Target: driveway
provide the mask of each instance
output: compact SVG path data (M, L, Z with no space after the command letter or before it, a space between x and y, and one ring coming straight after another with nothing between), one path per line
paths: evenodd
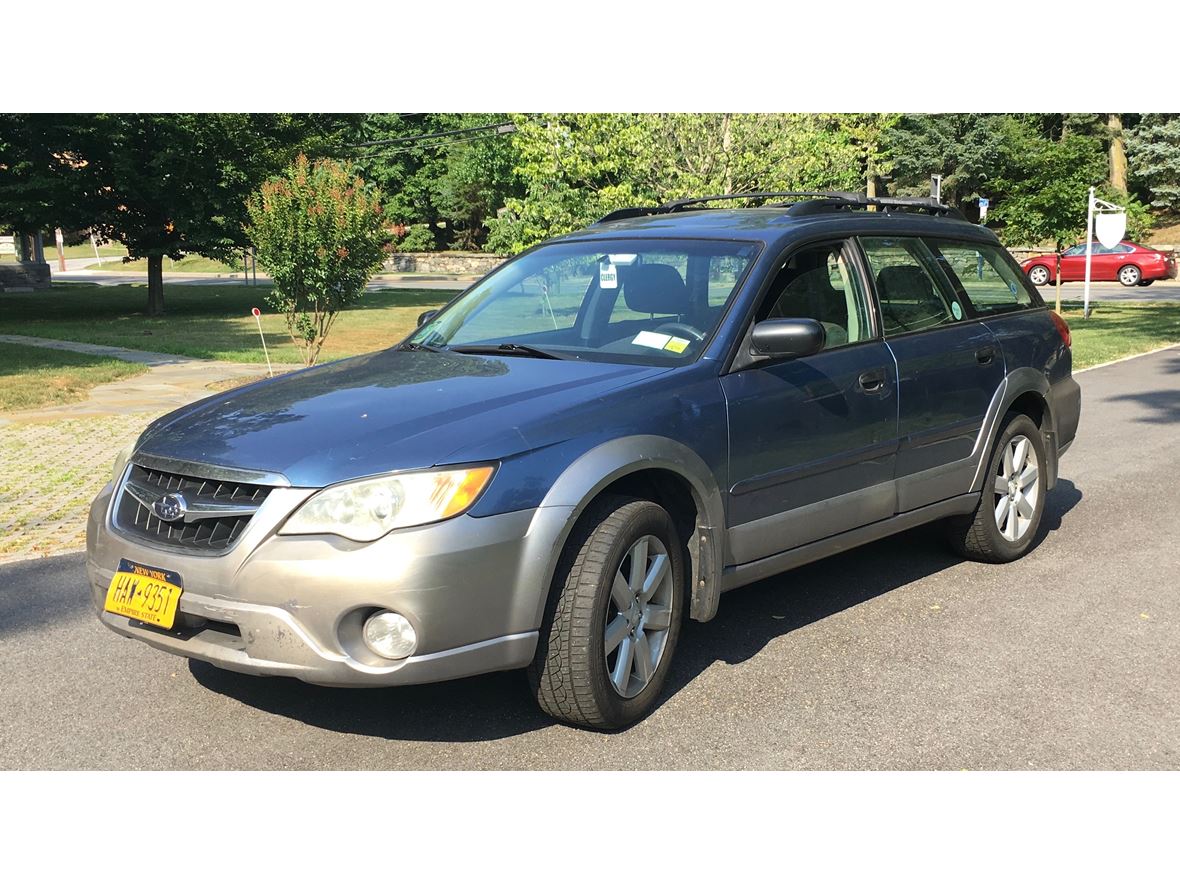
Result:
M943 769L1180 768L1180 486L1180 347L1080 374L1085 396L1081 434L1063 462L1062 481L1049 497L1043 536L1027 558L1005 567L956 560L928 527L874 544L726 595L716 620L686 628L665 702L645 721L623 733L605 736L553 724L535 710L520 673L495 674L455 683L386 690L333 690L231 673L161 653L106 631L93 616L80 554L0 567L0 766L8 768L939 768Z

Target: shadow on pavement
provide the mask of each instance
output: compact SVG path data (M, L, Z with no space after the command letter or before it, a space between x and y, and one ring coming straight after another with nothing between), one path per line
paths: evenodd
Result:
M7 634L60 624L85 615L93 615L93 604L85 574L83 554L75 553L18 562L4 565L0 577L0 640ZM50 572L65 578L47 580L45 575ZM81 572L81 581L76 577Z
M312 686L282 677L254 677L217 669L201 662L190 661L190 672L201 685L253 707L328 730L369 735L394 740L437 741L488 741L549 727L554 723L539 711L531 697L523 671L492 674L454 682L386 689L335 689ZM687 622L664 694L665 701L717 660L735 664L753 658L773 639L963 562L946 545L936 524L906 532L743 588L724 597L717 618L705 624ZM1063 517L1079 503L1083 495L1069 480L1061 480L1049 495L1036 546L1062 525Z

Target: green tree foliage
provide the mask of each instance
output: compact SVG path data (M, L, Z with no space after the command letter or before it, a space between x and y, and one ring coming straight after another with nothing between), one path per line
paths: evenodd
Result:
M994 178L1004 147L1002 114L908 114L886 135L885 144L893 163L893 192L899 195L924 196L929 194L929 179L932 174L942 175L941 190L943 201L958 208L966 214L975 212L976 200L982 196L992 198L998 197Z
M267 177L291 161L300 149L315 149L335 140L339 119L317 115L255 114L55 114L47 115L8 115L0 121L0 142L20 141L15 187L6 190L0 214L39 226L90 227L103 237L125 243L131 259L148 259L148 314L157 316L164 312L162 270L164 256L179 258L187 252L220 259L247 244L243 231L246 198Z
M834 115L710 114L552 114L533 118L518 117L516 139L520 160L516 170L524 184L523 196L508 199L503 213L491 223L490 247L514 253L548 237L576 229L619 207L656 204L679 197L761 190L857 189L864 180L865 163L885 163L877 146L880 121L858 121L858 125L847 125Z
M257 249L259 259L269 270L275 284L268 298L274 308L284 313L291 339L300 349L307 365L314 365L339 311L361 299L370 276L380 268L387 252L389 237L377 191L338 162L326 158L313 163L302 155L280 176L270 179L247 202L249 221L247 232Z
M474 132L461 132L504 122L510 115L499 113L471 114L371 114L356 128L354 142L363 145L354 157L358 172L388 195L386 206L388 220L393 224L425 224L438 233L431 248L443 243L455 248L474 249L482 246L487 238L486 220L493 217L509 198L523 192L515 172L518 159L513 138L494 129ZM445 226L445 234L438 226L441 221Z
M1144 192L1151 205L1175 213L1180 213L1180 114L1145 114L1138 126L1127 133L1127 146L1132 172L1132 179Z

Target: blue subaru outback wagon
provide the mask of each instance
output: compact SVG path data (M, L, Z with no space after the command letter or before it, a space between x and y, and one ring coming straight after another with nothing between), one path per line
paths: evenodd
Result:
M99 618L115 632L228 669L340 686L380 686L437 681L510 668L524 668L543 710L574 725L617 729L645 716L660 696L685 618L708 622L717 612L721 593L839 551L937 519L964 556L999 564L1018 559L1035 541L1049 491L1079 423L1080 389L1071 377L1070 329L1043 302L992 233L935 202L830 193L736 195L757 207L734 209L728 195L627 210L515 257L453 300L396 347L212 396L157 420L120 459L89 512L88 574Z

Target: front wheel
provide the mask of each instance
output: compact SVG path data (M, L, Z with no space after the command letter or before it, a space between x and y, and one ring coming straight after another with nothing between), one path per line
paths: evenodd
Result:
M1134 265L1125 265L1118 271L1118 278L1120 283L1127 287L1132 287L1138 285L1142 277L1140 269Z
M1027 276L1031 283L1036 286L1044 286L1050 280L1050 272L1044 265L1036 265L1029 270Z
M668 512L651 501L618 497L599 502L581 518L560 559L535 659L528 672L537 702L551 716L577 726L605 729L622 728L644 717L654 707L670 667L681 626L685 595L684 558L677 533Z
M1031 546L1043 515L1047 491L1045 443L1039 428L1027 415L1013 413L1002 429L994 447L980 502L972 515L947 520L948 538L957 551L971 559L995 563L1010 562L1023 556Z

